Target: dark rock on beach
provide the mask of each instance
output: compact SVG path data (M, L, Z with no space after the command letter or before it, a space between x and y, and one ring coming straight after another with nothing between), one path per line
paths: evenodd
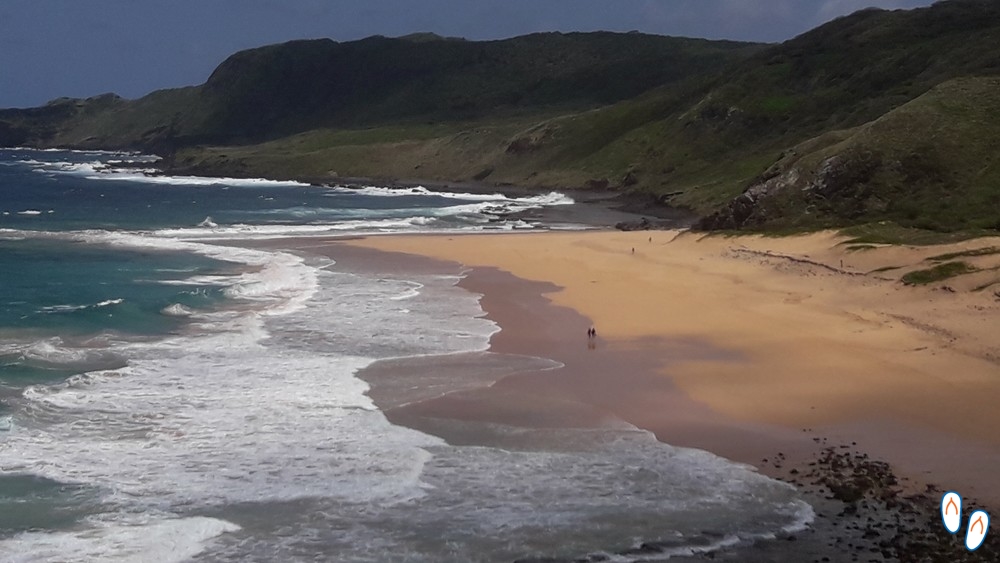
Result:
M616 224L615 229L622 231L637 231L660 230L675 229L679 227L677 221L662 219L651 219L643 217L636 221L623 221Z
M787 461L781 453L765 461L762 469L769 474L784 473L782 479L796 486L814 507L816 518L806 531L751 545L737 546L710 553L669 559L686 562L710 560L748 563L821 562L842 563L855 562L971 562L1000 561L1000 539L995 534L987 536L985 543L975 552L966 551L963 534L950 535L942 525L939 504L942 492L933 485L918 487L896 476L889 465L845 445L838 447L823 447L812 460L786 470L777 470ZM966 514L978 509L989 510L972 499L966 499Z

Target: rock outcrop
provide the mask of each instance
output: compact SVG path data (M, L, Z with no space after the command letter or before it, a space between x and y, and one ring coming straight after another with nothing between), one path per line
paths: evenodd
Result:
M871 210L878 203L870 201L872 195L866 186L884 164L880 154L869 152L851 153L847 152L825 158L817 166L796 162L785 167L773 167L753 182L738 196L720 210L700 220L695 227L705 230L733 230L764 227L777 218L787 222L795 210L804 215L828 212L837 217L850 219Z

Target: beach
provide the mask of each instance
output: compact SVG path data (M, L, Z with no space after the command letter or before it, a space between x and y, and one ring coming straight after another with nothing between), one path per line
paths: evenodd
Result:
M699 430L717 419L709 409L696 414L683 392L659 371L677 358L714 360L731 354L705 340L670 341L647 352L603 333L585 340L591 319L580 311L548 302L559 286L450 260L351 246L345 239L377 233L576 231L628 216L604 203L582 204L559 193L512 197L500 194L330 187L256 179L217 179L150 174L115 165L118 156L144 162L141 156L13 149L0 152L0 189L8 196L2 239L5 291L0 319L0 560L74 560L243 561L557 561L696 557L805 532L815 517L813 504L791 485L704 449L684 448L656 437L652 422L621 415L622 406L640 400L648 413L669 405Z
M117 154L0 150L0 187L9 197L2 239L5 293L0 322L0 560L133 560L136 553L164 561L480 561L826 561L997 560L995 534L972 556L941 525L938 502L944 489L960 492L966 509L996 506L994 426L997 240L982 239L940 247L894 247L848 242L830 232L786 238L708 236L681 231L610 232L611 223L645 224L603 200L581 203L560 193L526 196L313 186L301 183L150 175L101 163ZM959 259L974 273L917 287L899 280Z
M982 239L938 247L886 247L852 251L834 232L784 238L707 236L686 231L546 233L456 236L450 235L378 236L329 244L376 250L382 260L400 253L456 263L470 269L459 285L482 296L483 310L503 329L491 339L491 351L555 359L564 368L513 374L488 387L480 387L385 410L390 419L433 433L435 419L465 419L526 426L596 426L616 418L655 433L658 439L671 445L704 449L792 482L830 446L890 464L903 489L913 493L954 490L985 505L996 507L1000 492L993 475L1000 459L1000 413L992 407L1000 396L1000 346L996 339L1000 299L989 289L975 291L998 259L993 253L974 258L985 274L916 288L898 281L904 273L924 267L929 257L996 246L999 239ZM593 324L599 337L588 341L586 330Z

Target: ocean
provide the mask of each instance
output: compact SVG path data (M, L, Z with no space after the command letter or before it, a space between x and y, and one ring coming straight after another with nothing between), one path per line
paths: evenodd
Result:
M400 393L492 382L508 373L555 366L544 358L502 357L487 350L497 326L483 315L478 296L457 286L462 271L401 271L388 276L345 267L332 258L275 248L263 239L410 232L466 232L546 228L507 217L506 212L573 203L556 193L519 198L410 189L323 187L291 182L165 176L155 173L156 157L119 153L0 149L0 561L512 561L530 557L642 559L642 554L616 555L649 541L661 546L654 559L709 551L803 529L813 512L792 487L704 451L673 447L628 424L598 429L492 428L504 445L452 445L437 437L392 424L369 397L360 370L389 359L400 366Z

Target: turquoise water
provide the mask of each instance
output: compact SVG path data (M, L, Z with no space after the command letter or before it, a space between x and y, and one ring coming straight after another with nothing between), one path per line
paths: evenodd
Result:
M30 346L55 339L63 346L95 337L163 336L182 329L189 316L165 314L167 308L181 306L184 312L210 311L225 299L226 276L236 276L242 264L213 259L189 247L171 249L170 241L198 236L233 237L278 234L434 228L480 228L488 219L478 211L487 205L507 198L438 196L421 190L389 196L311 186L294 182L169 177L150 174L155 158L139 155L91 152L0 149L0 334L8 335L6 345L0 344L0 387L20 387L116 364L103 357L96 363L59 361Z
M177 327L179 320L161 314L162 309L174 303L196 308L210 307L220 296L219 288L197 284L184 288L163 283L184 280L197 275L221 274L225 270L224 263L191 254L134 251L61 241L28 239L19 241L0 240L0 287L4 287L4 298L0 305L0 326L7 328L44 330L73 335L110 330L139 334L158 334Z
M0 288L4 289L0 307L0 330L11 336L5 350L0 349L0 386L19 387L71 376L96 368L120 367L123 360L106 355L74 362L47 357L38 350L37 343L57 338L62 343L78 342L101 335L126 337L164 335L180 329L187 321L181 317L164 314L164 310L176 303L196 312L210 310L224 298L219 286L194 284L171 285L198 275L224 275L231 265L194 254L131 251L62 240L26 239L22 240L0 240Z
M83 485L61 483L40 477L28 475L0 475L0 538L35 529L55 528L56 529L69 527L83 517L98 511L100 504L96 492Z

